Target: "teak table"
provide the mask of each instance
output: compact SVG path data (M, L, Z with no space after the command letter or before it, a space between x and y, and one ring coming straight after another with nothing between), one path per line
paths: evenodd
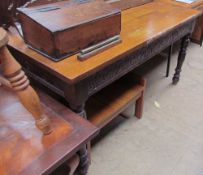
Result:
M148 60L152 58L166 48L178 40L182 39L182 42L178 58L178 62L173 79L173 84L178 83L182 66L186 55L186 50L189 40L190 35L194 27L196 18L201 14L198 11L168 4L159 2L152 2L138 7L132 8L122 12L122 29L121 33L122 43L119 44L107 50L84 61L77 61L77 55L72 56L59 62L54 62L32 50L28 48L20 36L13 30L11 30L9 47L14 56L22 65L29 76L35 80L60 96L65 98L72 110L84 117L86 117L85 108L85 104L89 97L123 76Z

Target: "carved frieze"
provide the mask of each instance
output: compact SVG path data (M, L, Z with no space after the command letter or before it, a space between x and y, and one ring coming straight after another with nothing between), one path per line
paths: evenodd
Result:
M118 61L101 70L92 76L87 79L88 87L88 95L90 96L109 84L118 79L127 73L131 71L148 60L156 55L175 42L186 35L191 33L194 25L194 20L192 20L188 22L180 25L175 28L177 29L170 30L161 36L157 36L157 38L155 38L142 47L138 48L131 53L129 55L125 56Z

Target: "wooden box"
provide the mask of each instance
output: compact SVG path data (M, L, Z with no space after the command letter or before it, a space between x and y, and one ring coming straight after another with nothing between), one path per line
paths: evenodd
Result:
M29 46L50 58L55 61L58 61L64 58L74 54L81 50L120 34L121 28L121 14L119 10L116 10L108 4L101 0L91 1L80 3L58 2L53 4L45 5L29 8L19 8L19 18L22 28L23 36L25 41Z

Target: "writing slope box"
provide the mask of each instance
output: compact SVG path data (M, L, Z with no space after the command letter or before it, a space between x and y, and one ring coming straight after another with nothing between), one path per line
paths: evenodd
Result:
M91 1L79 4L71 4L62 2L30 8L18 8L19 16L19 20L21 24L23 35L25 41L30 47L46 56L54 61L58 61L62 59L72 55L80 51L80 50L101 42L107 39L120 34L121 28L121 14L119 10L115 10L108 4L102 1Z

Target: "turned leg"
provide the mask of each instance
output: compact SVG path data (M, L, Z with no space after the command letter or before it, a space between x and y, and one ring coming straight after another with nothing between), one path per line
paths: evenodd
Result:
M190 35L189 34L185 36L184 36L181 43L181 47L179 53L178 59L177 66L175 70L175 73L173 77L173 84L177 84L179 82L181 69L186 56L186 53L187 47L189 43L189 39Z
M25 74L22 70L21 66L13 57L10 53L6 46L8 42L8 37L6 32L2 29L0 29L0 60L2 64L3 72L4 76L7 78L10 83L11 87L16 93L19 98L19 99L24 106L33 116L35 120L36 125L43 133L44 134L49 134L51 131L49 118L43 114L39 98L35 91L34 90L30 85L26 75Z
M80 162L79 165L77 169L77 173L80 175L87 175L88 170L89 166L89 158L88 149L87 145L84 145L82 149L81 148L79 152L78 153L78 154L80 158ZM86 119L86 113L84 109L84 107L85 105L78 106L72 105L70 103L70 108L75 112L82 117Z
M78 152L80 159L80 163L78 167L77 171L79 174L80 175L87 175L89 167L89 162L87 146L86 145Z

